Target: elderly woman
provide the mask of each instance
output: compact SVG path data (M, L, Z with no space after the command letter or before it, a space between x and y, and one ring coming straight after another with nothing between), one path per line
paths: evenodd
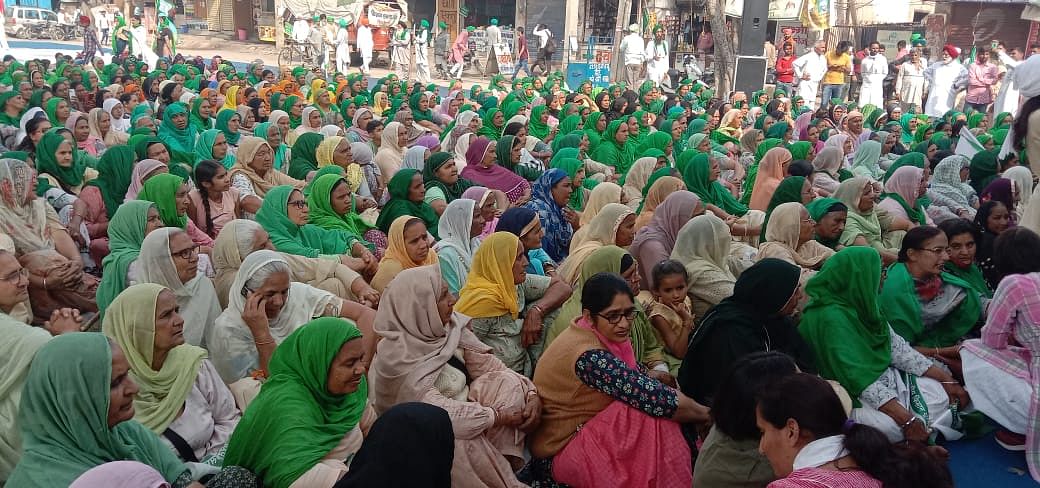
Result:
M120 205L109 224L110 252L102 262L104 272L96 294L96 300L99 310L103 314L108 305L126 288L131 280L131 274L136 278L140 272L130 273L131 266L140 267L137 263L143 241L148 234L162 227L162 222L154 203L137 200L129 200Z
M955 154L942 159L934 168L927 190L927 195L931 202L927 209L929 217L936 222L940 222L958 217L970 220L974 219L979 202L974 189L967 182L971 160L965 156Z
M835 251L814 240L815 223L810 216L808 210L799 202L789 202L777 206L772 212L766 234L766 241L759 246L758 259L776 258L801 267L801 285L805 284Z
M135 397L140 390L131 375L128 357L119 346L100 333L71 333L55 338L39 349L27 376L19 414L34 421L21 423L25 449L19 463L7 481L8 485L29 488L45 488L68 485L85 472L104 463L123 460L139 461L157 470L166 482L176 488L198 486L193 480L218 470L195 465L190 468L156 435L135 419ZM257 481L251 474L239 468L227 468L206 483L212 486L254 486ZM71 403L65 401L70 394L80 401Z
M571 284L576 282L584 261L598 248L608 245L614 245L624 248L632 243L635 233L635 213L629 206L618 203L612 203L605 206L601 212L586 226L582 227L583 233L583 239L579 240L577 233L571 243L571 252L560 268L560 276L566 283Z
M895 332L925 355L949 364L957 371L960 365L959 343L983 316L983 303L977 290L969 283L945 271L943 266L948 258L949 240L943 231L935 227L923 226L908 231L899 253L899 261L888 268L879 301L884 317Z
M546 171L535 183L532 200L523 206L538 213L544 233L542 240L542 248L555 263L561 262L568 256L575 227L580 215L566 206L573 190L569 176L557 167Z
M240 465L257 474L264 486L275 488L331 488L347 471L346 463L361 446L363 436L360 426L367 402L368 385L365 376L366 353L361 330L350 322L339 318L323 318L304 323L280 344L270 362L270 377L244 414L228 444L225 464ZM293 452L293 456L285 457L286 452Z
M213 264L216 274L213 283L223 309L227 307L229 292L237 272L246 256L258 250L274 250L268 232L254 221L239 219L227 223L231 226L227 231L222 230L216 239L213 251ZM380 294L370 287L361 275L337 261L280 253L281 257L289 264L294 280L331 293L341 298L354 300L373 308L378 304Z
M373 341L365 351L374 351L374 335L370 333L375 312L354 302L343 300L327 292L303 283L292 281L292 271L288 263L275 251L259 250L248 255L242 262L229 292L229 305L217 319L206 340L207 345L221 378L236 391L234 383L254 373L261 377L266 376L271 357L276 347L294 331L312 319L324 316L347 318L353 320L364 330L370 331L366 342Z
M306 190L309 215L307 220L312 224L329 231L341 231L348 235L359 236L358 243L376 258L381 257L387 246L386 235L380 230L372 228L360 215L374 207L374 201L351 191L352 181L338 172L334 174L323 174L316 176ZM358 249L362 255L366 253Z
M35 155L35 162L40 183L34 191L41 196L54 208L63 222L69 222L73 216L73 205L85 183L98 175L97 171L88 167L85 158L76 157L75 149L70 142L57 132L47 132L39 142ZM78 226L72 231L78 238L82 231Z
M524 178L511 171L501 164L496 163L496 143L483 137L470 137L469 145L465 153L466 165L461 173L462 177L476 184L504 192L510 204L514 206L521 206L530 200L532 196L531 184Z
M444 152L435 152L428 158L423 169L422 175L426 192L423 200L433 207L439 215L443 214L446 206L456 199L461 198L463 193L475 184L465 179L460 177L457 167L450 153Z
M802 371L814 371L812 352L798 333L797 322L794 318L802 294L801 273L797 266L775 259L768 258L760 261L744 272L734 285L734 293L709 310L691 337L677 379L681 391L695 400L714 407L716 395L726 379L717 372L730 370L743 357L756 352L779 351L793 358Z
M371 282L373 287L381 293L389 282L401 271L414 267L438 263L438 254L432 250L427 228L424 222L420 218L402 215L391 224L388 234L388 248L379 264L379 269Z
M884 184L885 196L877 206L878 210L887 213L890 217L907 220L916 225L931 225L932 221L918 199L926 195L928 180L926 172L920 168L912 166L903 166L894 171ZM892 233L891 242L901 241L901 237Z
M542 276L555 276L555 271L558 265L542 248L542 240L544 233L538 213L525 207L515 207L506 210L498 221L494 230L498 232L508 232L518 237L526 252L528 262L526 273Z
M640 369L629 337L633 319L636 315L634 296L628 283L616 274L601 273L590 278L581 291L581 314L545 351L534 379L543 403L542 422L532 437L531 452L546 477L571 486L606 486L625 479L624 484L634 486L688 486L693 484L689 449L680 432L679 423L708 421L708 409L646 374Z
M227 441L238 422L240 414L233 397L202 348L185 343L185 318L178 312L184 310L174 292L162 285L149 283L132 286L119 295L107 310L103 325L104 332L122 349L128 363L130 374L140 390L134 399L135 420L165 439L184 461L195 462L213 457L219 459Z
M309 223L309 208L302 192L291 186L284 185L271 188L264 199L263 203L256 215L256 220L269 233L276 250L285 253L314 258L328 259L345 265L356 271L371 274L375 273L376 261L359 236L341 229L328 229Z
M221 312L221 308L211 281L206 275L198 272L199 248L183 230L171 227L164 227L148 234L141 244L141 250L137 261L139 268L139 283L154 283L167 288L175 295L180 314L188 325L183 332L183 338L189 345L205 347L205 340L208 331Z
M470 319L452 310L456 301L436 266L424 266L403 271L388 287L377 316L377 332L382 338L369 375L376 411L385 412L393 406L404 402L419 401L442 407L449 411L455 433L455 456L451 474L457 486L524 487L512 472L523 463L524 435L536 426L540 418L541 403L531 381L506 367L465 323Z
M841 148L833 147L825 147L817 154L813 160L813 187L820 196L827 197L831 196L837 189L840 183L840 171L843 167L844 163L844 155Z
M644 188L646 191L645 199L642 199L638 205L633 206L629 200L628 205L637 211L637 217L635 223L635 227L637 231L649 224L653 217L656 210L668 196L678 191L686 191L685 183L681 180L683 179L668 175L670 176L661 176L655 179ZM670 174L671 169L663 169Z
M241 197L240 208L250 217L259 210L267 192L276 186L287 185L297 188L304 188L305 182L290 177L273 168L273 151L267 141L261 138L244 136L240 139L235 165L230 169L231 186L238 189Z
M967 393L948 372L917 351L889 326L881 310L877 291L881 283L881 260L877 252L863 246L853 246L835 253L805 288L810 300L799 323L799 331L812 350L819 373L825 378L838 381L853 399L854 407L851 417L855 422L878 428L892 443L902 440L927 441L933 428L952 441L962 435L952 428L955 414L950 410L951 405L967 406L970 400Z
M732 294L736 279L729 263L729 255L732 240L728 229L723 221L711 214L707 213L690 219L679 231L670 257L685 265L688 274L687 289L691 299L693 316L703 318L707 310Z
M651 271L656 264L669 258L675 245L679 231L689 220L705 212L704 206L694 192L679 190L668 195L654 213L653 217L647 225L637 231L628 250L637 261L641 288L647 290L653 290Z
M374 157L374 160L384 180L389 180L402 167L405 150L404 143L407 137L408 128L399 122L390 122L383 128L379 147Z
M442 275L452 294L457 296L465 282L471 268L474 254L480 244L479 238L484 226L484 221L482 213L473 200L465 199L458 199L448 204L439 222L439 233L441 240L436 243L433 248L437 253Z
M908 230L913 224L907 220L892 218L879 212L875 205L877 195L876 186L866 177L854 177L841 183L833 197L845 205L848 209L846 225L839 241L843 246L864 246L873 248L879 253L886 264L895 262L897 258L898 246L893 246L888 236L891 232Z
M470 326L480 340L494 348L494 354L513 370L530 377L542 348L545 328L554 320L555 312L570 295L570 288L557 279L543 276L529 275L525 272L526 256L518 237L510 233L496 232L484 240L476 251L467 281L459 293L458 311L472 319Z
M109 149L98 162L99 176L86 184L73 204L73 211L69 223L69 228L79 229L82 222L85 226L90 239L88 248L95 263L99 263L109 252L108 233L109 222L121 204L129 185L135 158L133 150L126 146L118 146Z
M64 307L72 307L84 312L93 312L98 310L94 298L97 286L97 279L85 273L78 247L58 218L52 207L34 193L35 171L24 162L14 159L1 159L0 164L0 221L5 233L13 239L16 253L20 262L29 272L29 288L34 316L33 322L41 324L50 319L52 311Z

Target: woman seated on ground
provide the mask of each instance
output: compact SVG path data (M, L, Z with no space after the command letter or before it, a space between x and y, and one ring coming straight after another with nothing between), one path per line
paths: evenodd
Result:
M924 355L947 365L957 373L960 369L959 349L961 341L984 316L985 305L976 289L968 282L945 271L943 266L948 259L949 241L943 231L935 227L923 226L908 231L899 255L899 262L889 267L879 298L884 316L891 328Z
M176 297L180 315L185 319L187 326L183 333L184 340L190 345L204 347L207 333L216 319L222 312L212 283L206 275L198 272L199 246L193 243L185 232L173 227L164 227L148 234L142 242L138 263L139 274L138 283L154 283L168 288Z
M816 156L813 161L813 187L820 196L829 197L836 191L840 183L840 176L839 171L843 168L844 156L841 148L833 147L823 148Z
M952 428L954 416L950 406L956 404L961 409L968 408L969 396L949 372L916 350L889 326L880 309L878 290L881 284L881 259L876 251L862 246L853 246L840 251L830 258L821 270L805 287L810 301L803 313L799 326L800 333L812 349L816 366L823 378L837 380L853 399L856 406L851 416L855 422L864 424L880 429L891 442L906 440L926 442L934 428L949 440L957 440L962 434ZM917 387L910 396L904 393L915 383Z
M470 137L470 142L465 154L467 164L460 174L464 178L478 185L504 192L511 206L522 206L532 198L532 185L524 178L496 163L496 143L484 137Z
M391 223L388 235L388 247L371 282L373 288L381 293L388 283L401 271L415 267L429 265L438 263L438 254L431 249L431 243L426 226L421 219L403 214Z
M975 261L977 246L981 238L980 233L971 221L959 218L945 220L937 226L947 236L949 260L943 265L943 271L952 275L967 283L984 301L992 296L992 291L989 287L982 272ZM1015 255L1012 259L1019 257Z
M382 232L388 232L391 225L397 218L407 215L422 219L426 226L428 231L434 238L438 238L438 222L439 216L430 204L425 201L425 188L421 171L409 168L401 168L388 183L388 192L391 198L380 211L379 217L376 221L376 225Z
M626 205L618 203L612 203L605 206L589 224L581 229L585 231L581 240L577 233L571 243L571 251L567 258L560 267L560 278L570 285L576 282L584 262L591 253L603 246L611 245L626 248L633 242L635 232L634 228L635 214L633 210Z
M405 152L405 141L407 137L408 128L399 122L388 122L381 132L380 143L374 157L374 161L382 175L384 181L388 181L401 168Z
M460 177L457 167L450 153L444 152L435 152L428 158L423 169L422 175L426 191L424 199L439 215L443 214L445 207L453 201L462 197L463 192L475 184Z
M247 218L258 212L268 191L278 185L288 185L298 189L305 187L305 182L292 178L273 168L273 151L267 141L259 138L246 136L240 139L238 152L236 154L236 164L230 169L231 186L239 191L241 196L240 207Z
M95 263L100 263L109 252L109 242L108 229L110 220L124 200L125 194L129 186L135 160L134 151L127 146L116 146L105 152L98 162L99 177L85 184L74 203L72 215L69 221L69 228L76 229L83 223L90 238L89 244L90 256Z
M134 399L135 420L166 440L183 461L196 462L215 457L219 461L226 443L241 417L232 395L209 360L205 349L186 343L184 326L192 327L179 312L178 300L173 291L161 285L148 283L132 286L119 295L108 308L104 319L103 330L122 349L128 363L130 374L140 390Z
M459 199L448 204L439 222L439 234L442 238L432 247L437 253L443 278L448 283L448 287L452 294L457 296L460 290L465 283L472 265L473 256L480 244L479 236L484 226L483 216L473 200L465 199Z
M928 179L925 170L912 166L903 166L894 171L885 183L883 198L877 206L877 209L890 218L895 218L908 221L915 225L934 225L934 223L924 208L919 202L919 198L926 197ZM900 242L905 232L890 231L889 241L893 243Z
M193 180L196 186L188 193L189 201L187 213L196 226L210 237L215 239L224 225L228 222L238 217L240 213L240 195L237 189L230 187L229 173L219 161L206 159L196 163L193 174Z
M85 472L101 464L122 460L138 461L156 469L173 488L202 486L192 481L203 476L220 472L206 483L212 486L253 487L258 482L250 472L234 467L219 469L196 464L189 467L155 434L135 420L134 399L140 389L131 377L128 359L120 347L99 333L71 333L52 339L38 351L26 379L19 416L34 421L21 423L25 452L7 482L11 487L44 488L68 485ZM79 401L67 402L70 395Z
M990 201L982 204L976 214L974 224L980 232L981 238L978 244L975 260L982 272L991 290L995 289L1004 275L996 265L995 243L998 237L1010 227L1010 211L1006 205L999 201Z
M635 227L637 232L648 224L653 218L655 212L668 196L676 192L686 190L685 184L681 178L670 176L661 176L653 181L647 189L646 198L641 198L640 203L633 206L630 199L627 204L637 212L637 218L635 223ZM670 173L671 169L668 168L664 170Z
M881 431L857 420L856 410L849 416L843 403L830 384L816 376L804 373L796 373L764 386L757 399L756 422L761 434L760 451L769 461L775 475L782 478L769 484L768 488L797 488L829 486L953 488L953 479L944 461L933 450L922 447L900 448L892 445Z
M455 300L437 266L424 266L403 271L387 288L377 316L377 332L382 338L370 372L373 405L380 414L403 402L419 401L442 407L449 411L455 435L453 477L457 486L524 487L513 473L524 463L524 435L537 426L541 412L541 402L531 380L511 370L492 354L492 349L480 341L466 323L468 318L453 311Z
M150 201L155 203L164 225L185 230L193 242L201 247L201 253L209 255L213 242L211 237L197 227L193 221L187 217L188 208L190 203L188 183L180 177L172 174L160 174L148 179L137 196L139 200Z
M797 265L801 268L800 282L802 286L822 267L824 263L835 251L814 240L814 222L805 206L796 202L789 202L780 205L774 209L770 216L766 234L766 241L759 246L758 259L775 258ZM798 305L799 310L806 304L802 300Z
M315 258L321 258L339 262L362 274L374 275L377 262L358 234L352 234L340 229L329 230L309 223L309 208L302 192L288 185L272 187L264 199L263 203L256 215L256 220L269 233L276 250L283 253Z
M73 205L85 183L98 176L98 172L87 166L85 159L76 157L74 147L62 136L56 132L48 132L40 141L35 156L35 162L39 181L34 191L48 202L55 210L63 223L68 223L73 216ZM78 243L83 240L83 230L79 227L73 228L70 233Z
M75 308L84 313L97 311L95 296L98 280L84 271L81 256L75 241L71 238L52 207L34 193L35 172L27 163L14 159L0 159L0 223L13 240L19 261L29 272L29 286L34 324L41 324L50 319L53 310L65 307Z
M694 485L724 488L751 487L763 487L776 478L767 458L759 451L761 433L755 424L757 396L766 386L798 372L800 368L789 356L781 352L760 350L746 355L738 356L732 364L724 368L719 365L711 365L714 372L724 371L718 388L706 405L711 406L713 424L699 451L694 469ZM689 439L697 434L684 425L684 433ZM687 391L683 389L684 393L699 401ZM792 326L792 332L797 335Z
M678 382L681 391L695 400L709 406L713 405L716 393L726 384L718 372L727 371L743 357L749 354L764 351L779 351L791 357L803 371L814 371L812 352L798 333L797 322L791 317L796 314L799 301L804 296L797 267L776 259L764 259L745 271L736 282L733 294L709 310L693 333L679 371Z
M215 241L212 258L215 271L214 284L222 309L227 307L229 292L237 272L246 256L258 250L275 250L267 231L254 221L241 219L236 219L226 224L228 231L222 231ZM361 275L337 261L279 253L290 267L294 280L331 293L341 298L357 301L374 309L379 300L379 293L369 286Z
M974 189L967 182L971 160L965 156L956 154L942 159L934 168L927 191L927 195L931 202L927 209L930 217L936 222L940 222L958 217L973 220L976 213L979 201Z
M1006 430L999 431L996 436L997 442L1008 448L1025 449L1028 468L1034 480L1040 479L1040 466L1033 443L1035 436L1036 405L1035 392L1038 372L1031 364L1031 358L1040 354L1035 331L1040 322L1040 311L1037 307L1037 299L1040 295L1040 274L1035 273L1011 275L1001 281L990 304L986 323L981 332L981 338L966 341L961 351L966 389L971 392L975 407Z
M893 218L878 211L875 205L877 194L875 184L865 177L855 177L842 182L833 197L848 207L846 224L838 243L847 246L866 246L877 250L886 265L896 262L899 246L894 245L890 236L895 231L907 231L916 224L904 219ZM904 235L900 232L899 237Z
M736 281L736 277L731 269L729 256L732 239L724 222L714 215L706 213L689 220L679 231L670 258L681 262L686 268L688 274L687 289L691 299L692 311L697 320L701 319L709 309L733 294L733 287Z
M387 246L387 238L383 232L373 227L361 217L362 213L376 206L371 198L362 197L351 189L354 182L343 176L343 171L338 171L333 174L318 174L305 191L309 210L308 221L312 224L329 231L340 231L350 235L359 236L359 242L377 261L383 254Z
M343 317L355 321L361 329L370 331L365 342L373 341L366 351L373 351L375 338L371 331L374 311L355 302L345 300L306 284L292 281L292 272L287 262L275 251L257 250L243 260L230 290L228 306L217 319L206 340L208 350L221 377L237 394L240 390L232 384L253 374L265 378L274 348L294 331L312 319L319 317ZM253 385L240 384L246 389Z
M814 233L813 240L831 249L836 251L846 247L839 242L846 224L848 209L846 205L835 198L826 197L816 199L809 203L806 207L814 223Z
M595 187L590 193L582 212L578 213L578 223L574 227L576 232L583 227L588 225L602 210L606 206L611 203L622 204L627 204L627 199L622 187L612 182L602 182ZM574 186L572 180L571 185L573 191Z
M627 486L691 486L692 476L689 448L682 438L679 423L703 423L708 421L708 409L642 372L630 341L630 330L636 311L633 293L628 283L617 274L601 273L592 277L584 284L581 297L582 314L545 350L533 379L543 403L542 422L531 438L531 453L542 478L574 486L597 486L621 483ZM618 425L629 426L620 431Z
M494 348L495 354L510 369L529 377L543 348L544 329L554 321L556 311L570 295L570 289L558 279L526 274L526 256L518 237L508 232L496 232L484 240L475 252L470 272L465 284L459 292L458 311L473 319L469 324L480 340Z
M670 258L679 231L690 219L704 213L706 209L694 192L679 190L668 195L654 213L653 217L646 226L638 230L628 250L637 261L640 279L641 289L652 290L651 271L656 264Z
M572 182L567 174L558 168L554 168L544 172L535 183L532 194L532 200L523 206L534 211L538 214L544 234L542 238L542 248L555 263L562 263L568 256L575 229L578 224L580 215L567 206L573 190Z
M102 262L103 275L96 293L96 302L102 315L108 306L140 273L137 269L140 265L136 263L140 253L142 244L146 236L153 231L163 227L158 211L153 203L139 200L128 200L120 205L109 224L110 252ZM131 273L131 267L135 268L135 272Z
M359 449L363 440L361 425L367 402L368 386L365 376L367 355L361 332L354 324L341 318L328 317L303 323L279 345L270 361L270 376L257 396L245 411L228 444L225 464L240 465L257 474L264 486L275 488L331 488L347 471L346 463Z
M502 215L495 228L495 232L508 232L518 237L526 252L528 264L525 270L528 274L540 276L555 276L558 265L542 248L542 239L545 233L540 220L538 213L525 207L515 207L507 210Z

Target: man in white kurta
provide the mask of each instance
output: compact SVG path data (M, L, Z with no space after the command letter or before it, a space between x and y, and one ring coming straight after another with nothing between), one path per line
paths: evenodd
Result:
M430 41L430 23L425 19L421 19L420 26L414 33L415 49L416 80L424 85L430 82L430 71L428 49Z
M820 83L827 71L826 50L826 41L817 41L812 50L795 60L793 66L798 83L799 96L801 96L808 107L814 109L818 106L816 102Z
M884 107L884 94L883 85L885 77L888 75L888 62L884 55L880 53L880 44L877 42L872 42L869 46L868 55L863 58L860 71L862 82L859 99L859 106L862 107L868 104L872 104L879 107Z
M664 28L660 25L656 25L653 30L654 39L647 44L645 57L647 65L647 71L648 79L652 81L659 87L661 87L667 75L669 67L670 47L665 37Z
M1019 89L1014 78L1014 69L1023 62L1021 50L1013 48L1010 53L1006 52L1003 47L999 47L994 51L999 59L1004 65L1006 69L996 100L993 107L993 113L998 114L1002 112L1007 112L1012 114L1012 116L1017 116L1019 108Z
M350 66L350 54L349 43L348 22L344 19L338 21L338 28L335 39L336 52L335 56L336 62L336 68L339 73L347 73Z
M374 47L374 42L371 28L369 27L367 19L363 19L358 25L356 39L357 47L361 55L362 61L361 72L367 75L369 72L369 65L371 61Z
M954 108L957 93L967 87L968 77L967 69L955 58L959 55L959 49L948 44L943 49L941 61L929 64L925 71L924 76L926 83L931 87L925 106L925 113L932 117L940 117Z

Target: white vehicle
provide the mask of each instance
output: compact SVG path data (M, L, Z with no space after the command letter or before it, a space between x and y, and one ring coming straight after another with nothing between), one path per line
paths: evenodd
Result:
M37 25L41 27L51 26L59 24L57 15L54 11L47 9L35 7L15 6L8 6L6 14L6 23L4 27L6 33L15 37L26 37L26 32L30 25Z

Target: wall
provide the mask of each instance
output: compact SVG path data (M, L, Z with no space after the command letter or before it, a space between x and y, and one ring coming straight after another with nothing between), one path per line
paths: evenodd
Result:
M988 46L992 40L1003 40L1008 46L1027 47L1030 30L1030 22L1020 18L1024 4L1008 4L965 2L951 4L948 20L947 37L946 42L965 50L970 50L973 40L977 46Z

